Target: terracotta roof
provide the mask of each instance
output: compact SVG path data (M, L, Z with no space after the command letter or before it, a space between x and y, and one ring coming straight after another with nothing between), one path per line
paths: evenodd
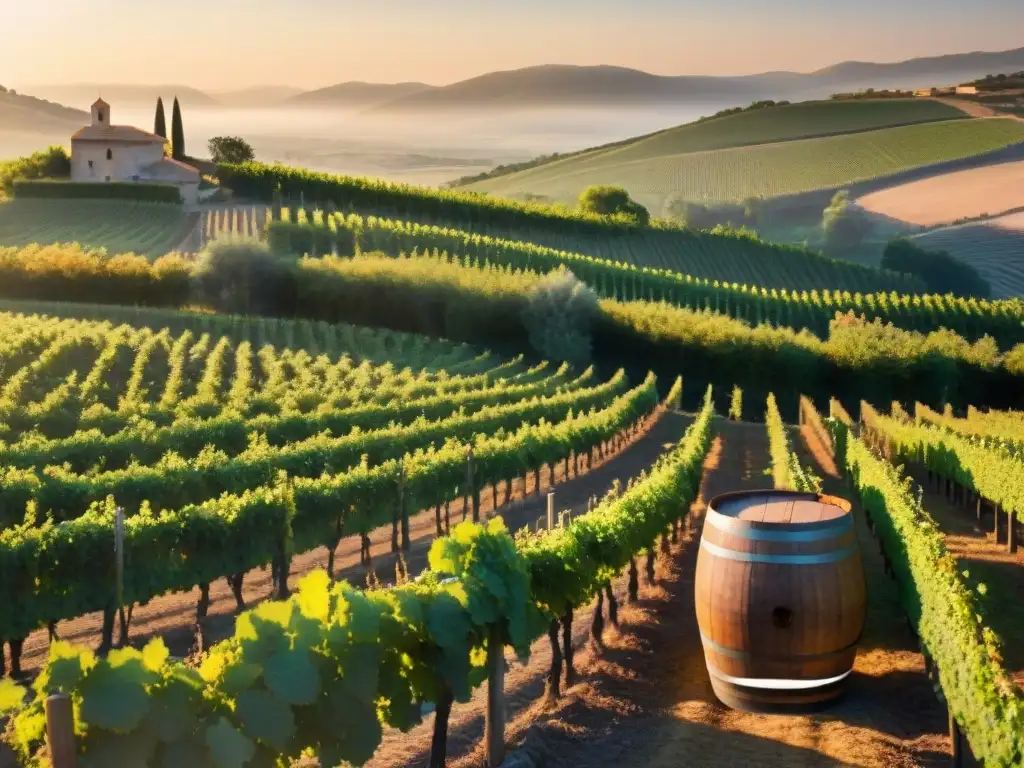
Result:
M72 141L114 141L140 143L166 143L167 139L131 126L88 125L82 128L72 135Z
M109 104L102 99L102 97L98 97L97 101L91 106L95 107L99 106L100 107L109 107Z
M179 161L167 157L157 162L140 168L140 176L147 179L169 181L194 182L198 183L200 179L200 172L195 168Z

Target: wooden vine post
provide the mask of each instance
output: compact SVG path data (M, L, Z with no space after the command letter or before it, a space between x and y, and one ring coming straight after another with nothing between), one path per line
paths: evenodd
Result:
M963 738L961 729L951 709L949 712L949 731L951 742L951 765L955 768L962 768L964 763L963 758L964 754L963 745Z
M489 632L487 661L488 681L487 704L485 726L486 765L490 768L498 768L504 760L505 703L504 698L504 644L500 625L492 625Z
M115 511L115 548L116 570L116 603L119 615L120 635L120 645L126 644L128 636L128 626L124 606L124 513L122 508L117 507Z
M407 553L410 549L410 524L407 506L406 489L406 475L404 467L400 471L398 486L399 499L398 500L401 525L401 550Z
M555 527L555 495L553 491L548 493L547 498L547 529L552 531Z
M52 768L75 768L76 762L76 747L75 743L73 709L70 697L66 694L55 694L48 697L45 702L45 709L47 742Z
M467 447L467 490L464 498L467 505L471 500L473 507L473 522L479 522L479 498L476 492L474 484L474 455L472 446ZM467 510L464 506L463 513L463 520L466 519Z
M1017 552L1018 547L1017 538L1017 522L1015 512L1007 507L1007 551L1012 554Z

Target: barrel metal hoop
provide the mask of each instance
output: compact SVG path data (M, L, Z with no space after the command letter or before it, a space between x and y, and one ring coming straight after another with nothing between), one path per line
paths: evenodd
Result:
M857 546L854 544L839 550L828 552L812 554L771 554L744 552L727 549L712 543L702 538L700 546L713 555L724 559L742 562L787 565L813 565L835 563L857 554Z
M707 667L709 674L726 683L733 685L756 689L779 690L803 690L819 688L835 684L845 679L852 673L852 669L834 677L812 680L759 678L743 678L727 675L708 663Z
M717 513L706 515L706 522L715 528L728 534L751 540L774 542L790 542L799 543L819 541L840 537L853 529L853 520L848 516L842 518L838 524L812 530L800 530L801 526L795 526L786 530L757 528L731 517Z
M769 663L782 662L800 662L825 659L829 657L845 653L853 649L858 645L860 637L852 643L842 648L832 651L814 654L788 654L784 656L769 656L758 654L754 655L746 651L742 651L721 646L700 631L700 636L703 643L707 648L715 653L735 660L742 661L750 660Z

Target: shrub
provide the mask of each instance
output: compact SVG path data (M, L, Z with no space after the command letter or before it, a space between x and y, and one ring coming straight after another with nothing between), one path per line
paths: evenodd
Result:
M930 293L949 294L965 297L975 296L987 299L991 294L991 286L978 272L973 266L960 261L946 251L928 251L903 238L891 241L885 249L881 264L883 268L919 277L925 282Z
M528 302L522 313L523 323L526 328L531 346L545 359L565 361L581 366L589 363L592 351L592 323L601 311L596 294L569 271L562 268L539 280L529 293Z
M646 208L633 200L624 188L607 185L596 185L589 187L582 192L579 199L579 209L584 212L604 216L614 217L618 216L633 220L639 226L647 226L650 221L650 215Z
M829 206L823 210L822 227L827 247L834 249L844 249L859 246L871 231L872 226L865 211L850 200L849 193L845 190L836 193Z
M55 198L96 199L121 199L145 202L170 203L180 204L182 200L179 189L172 185L125 182L73 182L46 180L18 180L13 183L14 196L18 198L38 198L51 199Z
M200 256L193 275L197 298L218 311L236 314L273 314L287 298L289 270L285 262L277 258L266 244L251 240L218 239L208 244Z
M6 162L0 163L0 188L6 195L14 194L14 183L19 180L30 180L48 178L60 179L69 177L71 170L70 158L63 146L52 146L47 149L28 156Z

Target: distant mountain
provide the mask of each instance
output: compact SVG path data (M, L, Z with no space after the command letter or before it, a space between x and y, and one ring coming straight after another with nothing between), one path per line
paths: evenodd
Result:
M257 86L244 89L222 92L216 92L209 94L221 105L241 108L246 107L275 107L292 98L303 93L303 89L289 86Z
M114 107L130 105L154 105L158 96L163 98L168 109L176 95L183 107L214 107L220 105L218 101L208 94L188 86L176 85L79 84L43 85L25 88L33 93L46 98L86 110L100 96Z
M429 88L382 103L374 109L385 111L447 110L463 108L533 107L552 106L593 106L597 107L672 104L694 101L739 103L759 99L809 99L826 97L835 91L893 87L916 88L957 83L990 73L1014 71L1024 67L1024 48L996 53L980 52L914 59L888 64L845 62L811 73L771 72L742 76L662 76L617 66L540 65L516 70L489 73L441 87Z
M72 132L88 122L89 117L87 113L42 99L8 90L0 86L0 130L26 132L26 131L51 133L57 131L67 131L69 137Z
M660 76L629 68L613 66L540 65L517 70L493 72L449 85L420 91L382 104L378 109L388 111L447 109L463 107L477 107L621 105L637 105L672 102L685 98L747 97L759 94L759 86L745 84L742 78L725 78L706 76Z
M810 73L814 77L825 80L840 82L855 80L903 78L938 77L945 75L955 76L966 71L987 74L1008 71L1024 66L1024 48L1000 52L977 52L918 58L896 63L872 63L852 61L844 62ZM957 83L937 83L934 85L953 84Z
M376 106L391 101L433 91L436 87L417 82L407 82L392 84L383 84L351 81L293 95L288 101L288 105L326 107L330 106L357 109L363 109Z

